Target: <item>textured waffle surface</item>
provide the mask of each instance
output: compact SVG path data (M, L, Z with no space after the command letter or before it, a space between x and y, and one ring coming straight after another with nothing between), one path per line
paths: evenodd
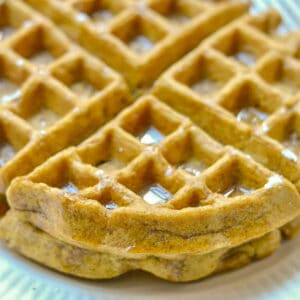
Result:
M6 1L0 3L0 124L2 139L0 154L0 189L7 197L11 211L2 219L0 234L11 246L27 256L58 270L78 276L93 278L110 278L132 269L143 269L163 278L176 281L194 280L216 272L238 267L273 252L280 243L280 234L291 237L299 231L300 185L299 71L300 35L296 32L285 36L281 35L281 16L273 10L257 15L246 14L248 5L238 1L206 1L188 0L166 1L24 0Z
M43 19L22 3L17 1L4 1L0 7L1 21L0 58L1 79L0 84L0 95L1 109L0 114L1 132L4 137L1 143L1 192L5 191L10 182L14 177L27 173L50 156L68 146L78 144L132 101L125 83L121 77L100 61L91 56L71 42L52 24Z
M127 80L134 89L149 86L163 70L198 44L204 38L243 13L248 7L238 1L221 1L217 4L204 1L191 0L185 1L156 0L144 1L100 1L96 0L86 1L32 1L24 1L38 9L53 20L73 39L111 65L125 76Z
M225 148L211 139L188 119L178 114L152 96L145 96L137 101L96 134L76 148L72 148L60 153L35 170L26 178L15 179L8 191L8 198L11 206L18 210L22 210L29 220L52 235L82 246L99 248L108 247L112 251L138 253L177 254L183 252L211 251L212 249L240 243L256 235L284 225L287 221L296 216L299 199L291 184L278 175L274 174L232 148ZM156 146L147 144L154 130L161 140ZM287 205L286 198L291 199ZM223 239L223 234L229 238Z
M131 258L116 254L79 248L55 239L26 222L21 221L21 218L10 211L4 220L0 230L4 231L1 235L8 240L10 247L17 248L25 255L34 259L43 264L46 262L49 267L60 270L65 273L86 278L90 278L94 279L115 277L128 271L139 269L149 272L161 278L177 282L189 281L205 277L211 274L242 267L253 260L267 256L279 247L281 236L278 230L273 231L259 238L250 241L237 247L220 249L206 254L192 255L187 255L183 254L175 258L161 257L152 256L152 255L135 256Z

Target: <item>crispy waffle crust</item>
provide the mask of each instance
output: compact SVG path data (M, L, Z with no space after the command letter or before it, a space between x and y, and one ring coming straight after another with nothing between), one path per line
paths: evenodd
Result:
M83 1L29 0L25 2L36 8L49 17L57 24L74 40L122 73L133 88L147 86L156 79L163 70L193 48L206 37L245 12L248 6L238 1L221 1L217 4L210 4L204 1L190 0L185 1L159 0L134 1L130 0L110 1L98 1L93 0ZM101 9L108 11L112 16L104 21L97 22L96 12ZM134 43L143 35L143 44Z
M128 251L136 253L157 253L205 252L238 244L282 226L298 214L299 198L294 187L286 180L264 168L234 149L224 147L212 140L191 122L151 96L145 96L123 112L95 135L79 146L62 152L34 171L28 177L16 179L9 188L8 193L9 204L15 209L22 211L28 220L52 235L68 242L98 248L107 247L113 251ZM184 159L189 159L193 155L207 164L207 169L197 176L190 175L183 169L174 168L180 163L184 164ZM148 128L159 127L160 132L165 134L158 147L143 145L141 135ZM147 197L153 186L160 186L168 198L154 203L147 203ZM228 195L228 191L238 186L246 190L244 195L241 191L241 196ZM186 154L189 148L193 149L195 153Z
M102 125L111 119L121 110L132 102L128 89L122 77L101 62L70 42L58 29L35 13L21 2L17 1L6 1L0 3L0 10L3 32L0 41L1 104L0 113L1 134L2 138L0 181L0 191L4 193L11 180L17 176L26 174L53 154L71 145L79 143ZM12 34L5 37L5 32Z
M102 279L113 278L131 270L139 269L146 271L166 280L178 282L190 281L209 276L211 274L242 267L254 260L260 259L270 254L277 249L280 244L281 235L278 229L258 238L237 247L220 249L206 254L201 254L189 255L183 254L170 257L162 257L155 255L127 255L113 254L109 252L89 250L70 245L52 237L46 233L25 222L14 212L10 211L5 218L1 227L1 234L7 241L9 246L15 248L24 255L49 267L65 273L85 278L96 279L100 278Z
M4 22L0 30L0 72L6 90L2 93L0 80L0 128L3 139L0 151L0 190L6 193L10 210L0 222L0 236L21 253L48 266L73 275L89 278L112 278L129 270L141 269L171 281L190 281L240 266L270 253L279 246L281 234L291 238L299 231L300 147L299 107L298 100L300 37L297 33L279 38L277 31L281 17L273 10L259 16L245 15L248 6L238 1L219 1L213 4L197 0L157 1L110 1L6 0L0 7ZM0 212L6 210L6 203L0 199Z

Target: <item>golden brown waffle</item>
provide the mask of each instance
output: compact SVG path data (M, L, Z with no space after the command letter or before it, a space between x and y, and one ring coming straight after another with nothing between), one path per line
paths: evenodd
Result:
M298 215L300 207L300 199L295 189L288 181L264 168L232 148L225 148L212 140L191 122L151 96L145 96L125 110L103 129L76 148L72 148L60 153L38 168L25 178L18 178L11 185L8 191L9 204L14 209L22 212L24 218L51 235L72 244L93 249L107 249L113 253L175 254L182 253L205 253L226 247L235 246L262 235L282 226Z
M36 8L49 17L57 24L73 39L123 74L133 88L148 86L155 80L161 72L197 45L207 36L245 12L248 6L240 1L221 1L212 4L207 1L189 0L152 0L138 1L122 0L117 1L81 0L70 0L64 1L50 0L24 0L29 4Z
M16 248L26 256L47 266L65 273L86 278L100 279L116 277L130 270L140 269L152 273L156 276L171 281L177 281L181 282L194 280L208 276L212 274L242 267L254 260L260 259L270 254L278 248L281 239L280 232L276 230L256 239L232 249L220 249L211 253L200 255L190 255L182 254L175 257L162 257L154 255L125 256L103 252L98 252L80 248L64 243L37 229L28 223L23 221L14 212L9 212L2 225L0 234L7 240L10 247Z
M2 40L0 40L0 118L1 137L0 162L1 166L0 175L0 192L4 192L12 179L19 175L26 174L53 154L71 145L77 144L100 127L131 102L128 90L122 78L108 67L73 44L52 24L41 18L25 5L18 1L5 1L0 6Z
M224 145L231 145L249 155L257 161L272 170L288 178L299 189L300 174L298 133L300 129L298 122L298 102L300 94L296 92L300 86L299 77L300 65L297 59L299 40L299 33L293 34L287 38L278 37L276 30L280 22L280 16L274 11L270 11L259 17L246 16L227 26L214 35L167 71L161 79L156 83L154 94L173 108L190 118L210 135ZM294 235L300 228L298 219L283 229L289 235Z
M278 36L276 30L281 18L273 10L260 16L245 15L225 26L244 12L248 5L235 1L219 1L213 4L195 0L161 1L64 1L6 0L2 10L9 17L6 22L16 28L26 20L26 25L0 43L5 63L4 74L11 81L23 86L17 94L20 99L2 105L4 135L10 144L23 149L0 169L3 192L13 178L27 173L40 164L31 174L14 179L7 192L11 211L2 219L0 235L23 254L61 271L89 278L110 278L132 269L144 269L169 280L186 281L204 277L212 273L240 266L275 250L280 241L279 227L286 236L293 236L299 229L300 198L298 194L300 174L297 152L297 136L290 131L297 129L298 94L296 96L298 67L294 56L299 55L299 35L294 34L284 38ZM65 116L48 129L32 129L42 121L34 115L50 110L51 120L54 113ZM157 96L146 95L132 103L124 80L129 84L133 98L140 93L139 87L149 87L155 81L152 93ZM67 33L71 38L121 73L125 80L77 45L71 43L58 27ZM86 89L81 99L82 86L75 84L78 75L102 91L90 98L91 88ZM35 55L45 48L55 60L43 67L37 67L45 55ZM52 19L58 26L32 10L26 2ZM186 57L179 59L217 29ZM177 60L177 63L158 78L159 74ZM284 146L282 141L288 136L292 141ZM58 152L55 156L41 164L47 158ZM48 253L49 246L56 251Z
M258 161L273 170L283 174L296 184L299 179L299 172L296 162L291 157L280 150L285 150L277 143L273 143L265 134L271 135L274 120L290 113L295 114L298 97L295 93L297 86L297 70L299 62L291 56L295 53L293 48L286 46L278 40L272 40L262 32L249 25L263 20L271 23L278 15L272 11L259 18L245 17L221 30L167 71L164 75L156 84L154 93L171 106L184 113L213 137L222 143L232 145L255 157ZM266 158L264 153L258 153L263 150L267 152L267 148L274 148L274 156ZM281 136L274 139L281 141L284 134L283 129L274 131ZM267 145L262 149L252 146L253 142ZM214 126L207 122L207 118L215 118ZM190 105L180 106L183 97ZM200 108L197 114L193 113L196 107ZM235 128L235 134L229 131ZM274 28L267 29L272 32ZM225 130L229 134L224 134Z

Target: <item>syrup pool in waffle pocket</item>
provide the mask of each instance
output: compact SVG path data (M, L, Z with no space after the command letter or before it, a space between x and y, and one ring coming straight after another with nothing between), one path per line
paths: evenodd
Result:
M270 254L280 246L282 237L293 237L299 230L300 195L299 134L299 53L300 37L297 33L284 37L278 35L280 16L273 10L255 16L246 13L249 6L241 1L153 0L140 1L78 0L13 0L4 0L0 5L0 130L2 139L0 145L0 188L8 203L2 206L5 213L0 222L0 236L11 247L30 258L59 271L81 277L97 279L115 277L130 270L141 269L169 281L190 281L242 266Z

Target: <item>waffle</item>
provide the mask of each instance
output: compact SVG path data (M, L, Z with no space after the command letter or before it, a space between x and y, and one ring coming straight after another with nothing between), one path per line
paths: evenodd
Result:
M278 30L280 22L280 17L276 11L271 10L258 17L245 16L222 29L173 66L159 79L154 88L154 94L174 109L190 118L209 135L224 145L230 145L240 150L271 170L282 175L291 181L299 191L299 179L300 173L298 140L299 98L300 94L296 92L300 85L298 78L300 69L300 65L297 59L299 54L299 33L294 33L284 38L279 36ZM284 228L284 232L289 236L295 235L300 229L300 220L296 220Z
M0 169L1 191L6 193L10 210L0 222L0 234L10 247L17 249L20 253L57 270L85 278L111 278L133 269L141 269L171 281L190 281L240 266L273 252L280 243L281 235L292 238L299 230L300 197L298 192L300 175L297 151L297 130L298 98L297 92L300 39L297 33L284 37L277 35L281 17L273 10L257 16L243 14L249 5L236 1L219 1L213 4L202 1L101 1L61 1L7 0L2 4L5 23L17 29L0 42L3 59L3 75L18 86L1 105L0 118L5 138L2 154L4 166ZM53 114L63 116L58 120L52 125ZM50 119L49 129L45 123L44 112ZM77 83L82 80L91 84L87 87ZM20 150L10 158L11 148ZM101 90L93 96L94 89Z
M259 238L246 243L232 249L220 249L211 253L200 255L187 255L183 254L173 258L161 257L152 255L132 256L126 255L125 257L121 255L95 251L79 248L65 243L52 237L44 232L21 220L14 212L10 211L6 217L1 227L3 231L2 236L8 240L10 247L17 248L26 256L45 265L46 261L47 266L65 273L86 278L110 278L118 276L131 270L140 269L151 273L161 278L171 281L180 282L189 281L209 276L209 275L242 267L254 260L260 259L272 253L280 244L280 240L281 236L278 230L273 231Z
M41 18L21 2L17 1L6 1L0 5L1 22L4 21L0 44L0 97L1 149L0 192L4 193L10 182L14 177L28 173L35 167L57 152L71 145L78 144L114 116L132 101L129 91L123 79L106 65L72 43L52 24Z
M125 110L103 129L77 147L61 152L38 168L25 178L17 178L8 188L8 199L11 207L22 212L27 220L57 238L79 246L100 249L105 248L112 252L175 254L181 253L208 252L231 245L237 245L282 226L298 214L299 198L292 185L282 178L255 163L242 154L231 148L224 148L212 140L189 120L178 114L152 96L145 96ZM156 141L161 147L148 146L154 131L160 142ZM244 201L233 201L240 195ZM194 149L193 153L187 154L189 148ZM280 194L285 196L278 199Z
M36 8L49 17L65 31L71 38L115 68L126 78L132 89L146 88L155 80L161 72L197 45L207 36L245 12L249 6L238 1L220 1L216 4L197 0L177 1L167 0L134 1L126 0L114 1L82 0L71 1L43 0L29 0L25 2Z

